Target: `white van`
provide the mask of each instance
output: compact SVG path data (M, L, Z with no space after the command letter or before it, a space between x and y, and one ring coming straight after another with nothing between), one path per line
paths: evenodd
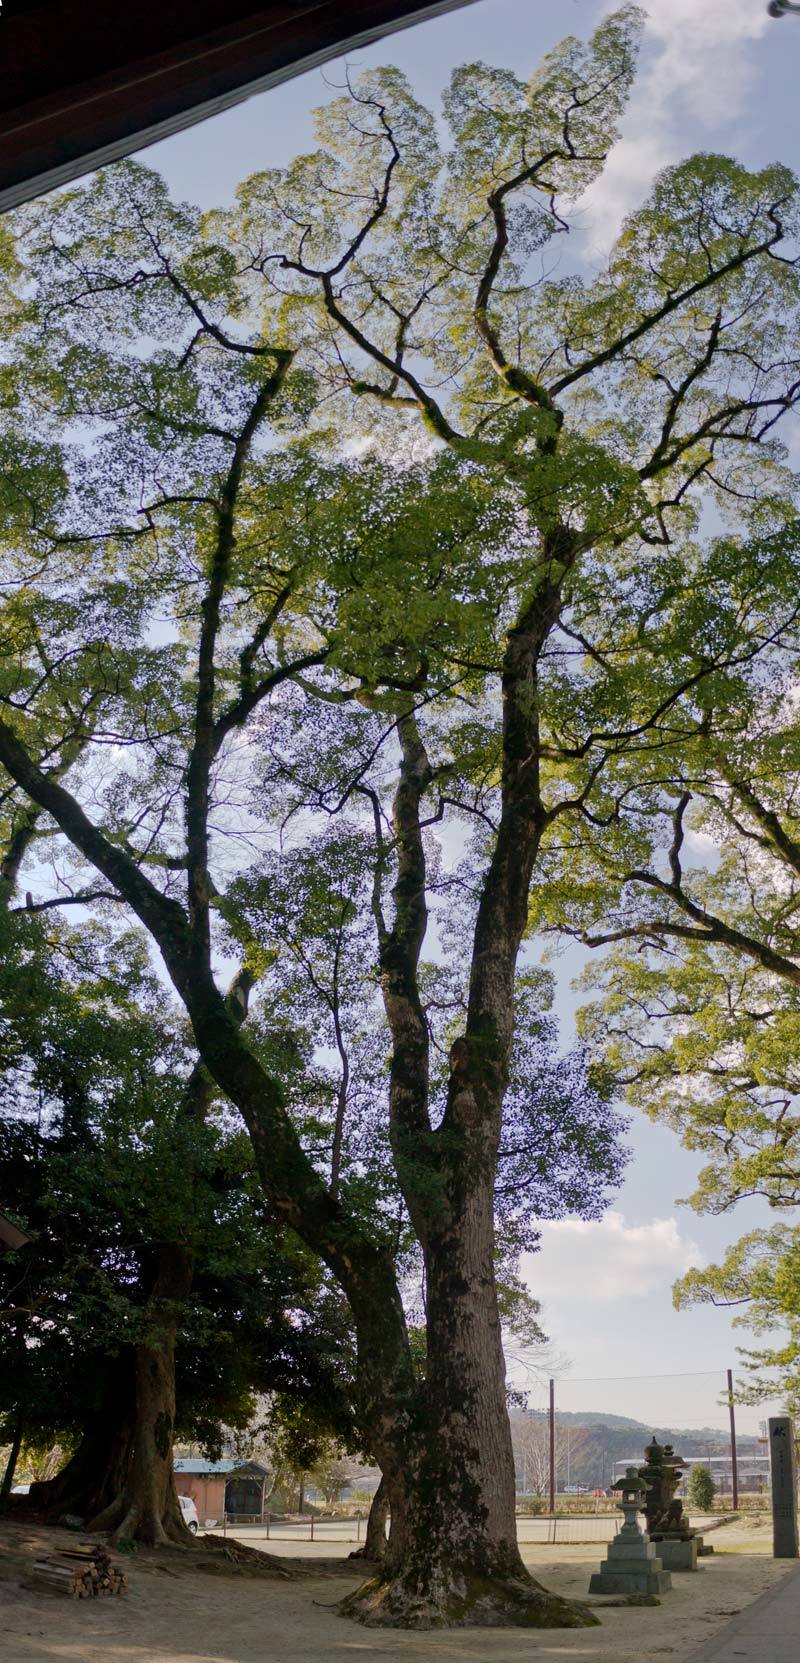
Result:
M192 1534L197 1534L199 1527L199 1519L194 1501L190 1497L183 1495L179 1495L178 1498L180 1508L184 1523Z

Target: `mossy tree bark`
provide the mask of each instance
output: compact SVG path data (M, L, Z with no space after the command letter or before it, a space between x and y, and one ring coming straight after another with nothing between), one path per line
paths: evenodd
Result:
M366 1622L415 1627L475 1625L588 1626L595 1620L585 1607L550 1596L528 1575L516 1541L514 1464L505 1394L505 1371L494 1269L494 1182L513 1032L513 986L532 870L544 824L536 762L538 657L559 605L559 589L548 577L556 550L550 546L531 599L508 638L504 664L504 735L503 812L477 915L465 1033L451 1047L447 1108L440 1128L433 1130L428 1109L429 1031L419 989L418 964L427 925L427 879L420 804L434 777L416 720L408 709L397 718L402 757L393 815L397 873L393 922L387 924L377 887L374 905L379 941L383 997L393 1044L390 1087L392 1144L397 1171L426 1262L426 1377L416 1390L408 1434L398 1448L376 1446L387 1481L403 1499L379 1576L345 1602L345 1610Z

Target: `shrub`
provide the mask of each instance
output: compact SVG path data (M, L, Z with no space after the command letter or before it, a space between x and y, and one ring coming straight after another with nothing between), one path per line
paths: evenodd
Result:
M703 1466L697 1465L691 1471L688 1484L688 1498L691 1504L703 1510L707 1510L712 1506L716 1492L716 1487L712 1476L709 1470Z

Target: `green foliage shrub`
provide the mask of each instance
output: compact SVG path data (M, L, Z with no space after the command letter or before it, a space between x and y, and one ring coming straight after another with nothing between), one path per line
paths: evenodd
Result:
M690 1475L688 1486L688 1499L695 1507L705 1510L709 1509L713 1504L716 1492L716 1486L709 1470L701 1466L695 1466Z

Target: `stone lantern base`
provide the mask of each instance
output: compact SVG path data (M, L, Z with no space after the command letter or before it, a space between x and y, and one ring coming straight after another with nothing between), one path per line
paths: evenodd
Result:
M658 1594L671 1589L671 1576L657 1556L655 1546L640 1531L627 1537L624 1531L609 1545L606 1559L592 1576L588 1591L593 1594Z
M684 1538L657 1537L654 1544L665 1570L671 1571L697 1571L698 1554L702 1548L702 1539L695 1536Z

